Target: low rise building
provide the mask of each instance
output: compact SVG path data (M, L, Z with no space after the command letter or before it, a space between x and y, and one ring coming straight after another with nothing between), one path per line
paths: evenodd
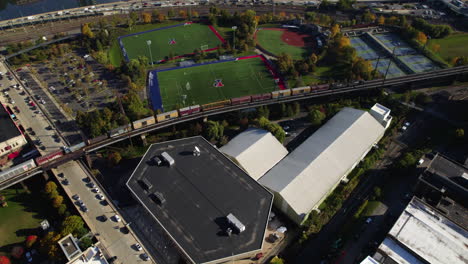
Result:
M236 161L251 177L257 180L287 155L289 153L284 146L269 132L261 129L250 128L235 137L226 145L220 148L220 151Z
M127 182L127 186L137 201L153 218L147 220L156 222L171 239L182 256L191 263L219 263L254 257L257 253L261 252L273 199L273 195L217 149L202 137L192 137L183 139L154 144L148 149L135 170ZM140 240L149 242L151 238ZM146 245L147 249L153 245Z
M24 136L11 118L11 113L8 112L5 106L1 103L0 110L0 162L5 163L9 159L13 158L11 155L19 150L28 143Z
M464 264L468 262L468 256L466 248L468 244L468 233L465 226L461 226L451 220L437 210L416 197L414 197L407 206L375 253L373 259L382 264L423 264L427 263L436 264Z
M390 110L377 104L369 112L351 108L344 108L318 130L303 143L277 164L272 169L259 179L260 183L272 191L275 196L275 206L287 215L298 224L303 223L311 211L318 208L320 204L334 189L342 181L346 181L346 176L365 156L380 139L391 121Z

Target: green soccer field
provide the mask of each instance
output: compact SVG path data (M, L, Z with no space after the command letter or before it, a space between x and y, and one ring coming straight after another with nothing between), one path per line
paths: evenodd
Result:
M263 61L259 57L246 59L191 67L158 72L157 77L164 111L168 111L187 106L209 103L233 98L270 92L278 89L273 77ZM224 86L220 87L215 87L216 80L220 80Z
M210 49L222 44L222 42L208 26L202 24L194 23L190 25L184 25L168 28L162 28L154 31L141 33L136 35L124 36L121 39L129 60L137 58L140 56L147 56L151 61L151 56L154 62L165 59L169 56L179 56L192 53L197 49ZM151 42L150 46L151 52L150 54L147 42L149 39Z

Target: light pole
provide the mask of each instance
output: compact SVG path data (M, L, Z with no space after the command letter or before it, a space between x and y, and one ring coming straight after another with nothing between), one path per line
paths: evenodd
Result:
M151 42L152 44L151 40L147 40L146 43L148 47L149 52L150 54L151 64L153 67L153 60L150 45L151 47Z
M394 56L395 50L400 44L398 41L397 43L393 43L396 45L393 48L391 56L384 76L383 83L381 84L384 84L386 79L386 77L388 73L390 66L395 55Z
M233 50L235 50L235 32L237 28L237 26L232 26L233 34Z

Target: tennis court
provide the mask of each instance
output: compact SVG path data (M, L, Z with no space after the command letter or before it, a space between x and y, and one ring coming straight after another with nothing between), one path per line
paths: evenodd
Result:
M394 62L387 58L388 59L380 59L378 62L378 66L377 64L377 60L372 60L371 62L374 69L377 68L377 71L383 75L385 75L385 74L388 68L388 72L386 78L391 78L398 77L406 75ZM390 65L388 64L391 63Z
M439 69L433 62L426 57L422 55L407 55L398 57L414 71L417 73L429 71Z
M355 48L357 53L359 57L361 57L366 60L375 60L379 58L380 57L385 57L383 52L378 51L378 50L373 48L362 39L359 37L350 37L351 45Z
M395 46L397 46L395 49L395 55L400 56L415 54L419 53L414 49L407 43L400 38L397 34L393 33L385 33L383 34L375 34L374 36L382 42L386 47L392 51Z
M265 93L284 88L284 84L266 59L263 56L255 55L240 58L203 64L154 71L150 72L149 87L153 108L168 111L192 105L203 104L214 102L250 95Z
M197 23L186 22L179 24L131 34L119 37L118 41L125 59L127 61L143 56L147 57L155 63L166 60L192 54L197 48L206 51L215 50L225 41L213 27Z

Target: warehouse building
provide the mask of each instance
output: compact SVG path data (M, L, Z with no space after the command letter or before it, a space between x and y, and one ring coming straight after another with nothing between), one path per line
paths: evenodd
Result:
M0 164L3 164L9 160L17 156L17 152L24 146L28 143L25 138L19 129L11 118L10 114L7 110L3 104L1 104L0 109Z
M265 238L265 234L273 199L273 195L228 158L202 137L194 137L154 144L150 147L127 182L127 186L137 201L153 218L148 220L158 224L171 239L182 256L191 263L219 263L252 257L261 251ZM152 241L147 238L142 241Z
M261 129L250 128L235 137L226 145L219 150L236 161L251 177L257 180L287 155L289 153L284 146L269 132Z
M273 192L275 196L274 205L287 215L295 222L299 224L306 220L308 215L312 210L317 209L320 204L333 190L339 183L346 180L347 175L365 156L381 138L391 122L390 109L376 103L369 112L350 108L344 108L318 130L303 143L260 178L259 182Z
M468 256L466 248L468 244L468 233L466 229L466 220L464 226L460 226L447 217L447 216L419 199L414 197L407 206L375 253L373 259L382 264L423 264L427 263L436 264L466 264L468 261Z

